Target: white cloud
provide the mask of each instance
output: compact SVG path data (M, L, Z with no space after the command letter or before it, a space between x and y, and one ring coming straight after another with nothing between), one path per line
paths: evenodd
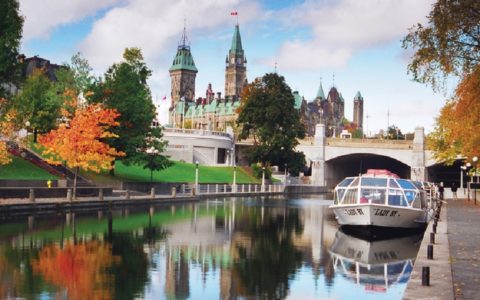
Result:
M187 33L189 37L195 36L195 32L201 32L204 37L212 31L228 24L232 21L230 13L236 7L242 6L240 17L243 23L253 19L259 14L259 6L250 0L227 0L223 1L209 0L194 1L156 0L132 0L124 6L114 8L107 12L104 17L95 22L90 33L80 46L81 51L96 69L103 69L115 61L119 61L125 47L140 47L147 62L151 65L162 63L162 59L166 59L170 62L174 54L174 47L180 39L185 19L187 23Z
M414 0L341 0L337 1L307 1L298 7L278 12L277 18L283 22L286 26L311 28L311 38L304 40L287 41L280 47L277 59L278 63L287 69L316 69L324 67L339 67L345 65L349 58L356 52L370 47L377 46L401 39L406 33L408 28L419 22L423 22L431 7L433 0L422 1ZM271 64L271 60L266 60L266 64Z
M20 11L25 17L25 21L23 31L23 36L25 41L36 38L48 39L53 29L59 26L82 20L86 17L93 15L100 9L105 9L113 5L121 2L121 0L41 0L20 0Z

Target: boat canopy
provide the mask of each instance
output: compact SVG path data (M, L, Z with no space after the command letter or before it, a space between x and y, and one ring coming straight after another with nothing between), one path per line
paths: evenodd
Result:
M367 204L367 203L418 208L422 208L426 205L425 200L424 191L410 180L399 178L393 174L381 173L383 174L367 174L357 177L348 177L339 183L335 189L335 205Z

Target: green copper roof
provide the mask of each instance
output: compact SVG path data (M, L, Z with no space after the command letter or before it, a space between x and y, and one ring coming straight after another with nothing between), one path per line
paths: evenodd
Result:
M175 109L177 114L183 114L184 112L184 107L185 103L184 101L180 101L176 103Z
M321 82L320 81L320 85L319 88L317 92L316 98L325 99L325 97L323 89Z
M302 100L303 100L301 95L296 91L293 93L294 95L295 102L294 107L295 109L299 109L301 108Z
M339 92L339 97L342 102L344 102L344 99L342 94L340 93Z
M357 91L357 92L354 99L363 99L362 95L361 95L360 91Z
M177 53L169 70L171 71L178 70L188 70L196 72L199 70L196 67L189 47L185 45L180 45L178 48Z
M235 27L234 35L233 36L230 51L230 53L242 54L243 56L243 51L240 34L239 30L239 26L238 23Z

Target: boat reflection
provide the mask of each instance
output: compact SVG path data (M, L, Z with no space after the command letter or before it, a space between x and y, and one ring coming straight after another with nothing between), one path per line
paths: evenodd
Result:
M329 251L332 257L335 272L359 285L362 285L366 291L377 292L385 292L394 285L399 284L403 284L407 282L413 269L413 264L422 240L423 232L413 235L390 239L372 241L366 240L346 234L342 230L338 230L334 241Z

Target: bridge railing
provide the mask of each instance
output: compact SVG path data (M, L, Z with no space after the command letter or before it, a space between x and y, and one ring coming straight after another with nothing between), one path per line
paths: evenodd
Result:
M163 132L168 133L175 133L188 134L192 134L206 136L218 136L222 137L231 138L231 135L227 133L223 132L207 130L197 129L192 129L172 128L164 128Z
M329 146L354 147L369 147L378 148L376 147L384 148L407 149L412 149L413 145L413 141L409 140L398 140L376 139L347 139L331 138L327 138L326 143Z

